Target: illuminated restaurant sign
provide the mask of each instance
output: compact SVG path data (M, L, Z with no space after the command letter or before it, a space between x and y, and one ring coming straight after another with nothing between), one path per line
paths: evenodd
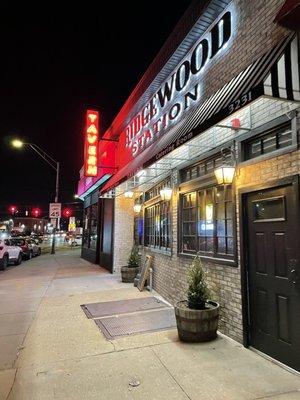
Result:
M97 150L99 137L99 133L98 129L99 125L99 115L97 111L87 110L86 117L85 143L84 164L84 175L87 177L93 177L97 176L97 158L98 160L97 154Z
M191 50L188 55L162 85L150 100L130 122L126 127L123 133L125 136L125 147L129 149L134 157L150 145L164 133L166 129L176 122L191 105L195 104L199 101L201 94L200 79L201 73L206 69L208 64L228 42L231 36L231 12L227 11L206 34L204 34Z

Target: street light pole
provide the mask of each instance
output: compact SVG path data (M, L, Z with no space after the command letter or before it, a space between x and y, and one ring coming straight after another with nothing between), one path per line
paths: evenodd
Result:
M59 185L59 180L60 166L59 162L55 160L50 156L43 150L38 146L34 144L30 143L28 143L30 147L48 163L56 172L56 176L55 195L55 203L59 202L58 201ZM53 230L53 234L51 250L51 254L55 254L55 235L56 231L59 227L59 218L56 218L56 225Z
M37 145L32 143L28 143L22 142L23 141L17 139L12 142L12 145L17 148L20 148L24 146L22 145L27 145L33 150L49 164L56 172L55 198L55 203L58 203L59 187L59 186L60 163L54 159L49 155L42 149ZM55 234L56 230L59 226L59 218L57 218L56 221L56 225L54 229L53 230L53 238L52 243L51 254L55 254Z
M55 202L58 202L58 198L59 186L59 177L60 167L60 163L58 162L56 162L56 187Z

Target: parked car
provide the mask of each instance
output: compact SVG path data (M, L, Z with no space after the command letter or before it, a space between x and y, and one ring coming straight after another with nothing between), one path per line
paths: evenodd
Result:
M22 251L22 258L25 259L30 259L33 257L41 254L41 250L39 246L36 243L34 239L19 237L13 237L15 238L11 238L11 242L16 246L17 246L21 247Z
M22 259L31 259L32 257L32 253L29 245L25 238L19 237L12 237L10 240L13 245L15 246L19 246L22 250Z
M31 239L35 239L38 240L39 243L42 243L44 239L44 236L43 235L39 235L35 233L32 233L31 235Z
M39 246L39 242L37 243L35 239L29 239L30 247L31 245L32 251L34 256L38 256L41 255L41 247Z
M22 260L22 249L18 246L13 245L10 239L0 239L0 269L3 270L11 263L13 263L17 265L21 264Z

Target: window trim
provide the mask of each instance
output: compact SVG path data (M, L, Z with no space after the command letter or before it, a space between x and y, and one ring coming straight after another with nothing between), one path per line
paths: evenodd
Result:
M189 182L191 181L185 182L181 182L180 179L180 171L193 166L197 164L199 164L208 160L219 154L222 148L226 148L233 147L235 142L238 138L234 138L226 141L209 150L204 152L194 159L192 164L190 160L177 166L178 174L178 181L180 184L184 184ZM203 177L198 177L194 179L202 179L206 176L201 176ZM209 175L211 174L206 174Z
M198 176L189 180L185 181L182 180L182 172L187 169L195 167L215 159L221 154L221 150L228 148L234 149L235 145L235 139L230 139L232 140L227 141L208 151L202 154L194 161L192 163L189 161L177 167L178 171L177 172L177 179L180 187L192 183L190 182L202 181L210 179L214 176L214 172L209 172L204 175Z
M236 138L236 140L238 147L238 161L239 167L241 167L253 164L273 158L284 154L289 153L298 149L297 124L296 109L292 113L292 117L290 118L285 114L273 120L261 125L258 127ZM245 156L244 146L247 141L252 139L259 138L259 136L263 136L268 133L268 131L274 130L285 124L289 122L291 123L292 142L290 145L265 154L262 154L256 157L245 160L244 158Z
M216 179L211 176L209 180L204 180L200 177L198 178L180 185L178 193L177 204L177 216L178 214L177 223L177 256L181 258L194 258L197 253L196 251L193 253L188 253L182 252L182 210L181 206L182 202L182 196L192 191L197 191L205 189L213 188L222 185L218 185ZM205 254L200 254L199 252L200 257L209 262L213 263L222 264L235 267L238 267L237 229L236 223L237 219L236 204L236 190L235 181L232 184L232 198L233 214L232 218L233 228L233 256L212 256Z
M172 255L173 240L172 239L173 235L172 234L173 230L172 229L172 216L173 214L172 199L170 200L164 201L160 199L160 196L155 196L157 197L153 198L146 203L145 204L143 211L143 242L142 246L154 252L158 252L162 254L171 255ZM169 219L170 217L169 226L169 248L165 247L160 247L149 245L146 244L146 209L151 207L155 207L157 205L166 202L170 203L169 204ZM161 215L161 206L159 206L159 219ZM161 236L159 236L159 239L161 239Z
M158 202L158 201L160 198L159 190L163 187L166 186L170 186L171 184L171 175L168 175L167 177L153 186L149 189L145 191L144 198L145 204L147 204L154 201L154 202ZM148 197L150 194L152 192L157 189L158 189L158 194L155 196L148 198Z

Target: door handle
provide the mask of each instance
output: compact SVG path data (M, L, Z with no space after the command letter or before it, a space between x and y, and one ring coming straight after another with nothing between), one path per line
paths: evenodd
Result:
M293 268L290 272L288 280L293 284L296 284L298 281L298 274L296 270L294 269Z

